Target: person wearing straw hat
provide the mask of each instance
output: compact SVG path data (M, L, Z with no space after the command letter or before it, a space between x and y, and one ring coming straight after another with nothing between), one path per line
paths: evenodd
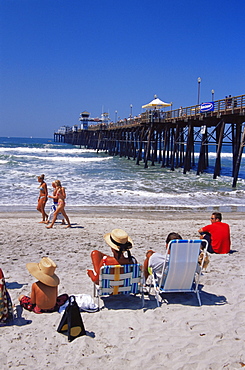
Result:
M91 257L94 269L95 270L87 270L88 275L95 284L99 284L99 278L100 268L105 265L119 265L132 264L137 263L136 259L131 255L130 250L133 246L133 241L124 230L120 229L113 229L111 232L104 235L104 239L106 243L110 246L114 257L104 254L97 250L91 251ZM127 254L127 256L124 255L125 251Z
M19 296L20 305L27 310L32 311L36 313L53 312L58 311L59 307L64 304L67 299L69 298L67 294L64 294L58 297L58 293L59 277L55 273L56 265L52 259L48 257L43 257L39 263L27 263L26 266L27 269L38 281L32 284L31 297L25 296L23 295Z

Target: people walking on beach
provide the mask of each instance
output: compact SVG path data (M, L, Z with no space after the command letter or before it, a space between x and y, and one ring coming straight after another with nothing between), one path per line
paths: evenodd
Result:
M120 229L113 229L111 232L104 235L104 239L106 243L110 246L114 257L104 254L96 249L91 252L91 257L94 269L95 270L87 270L88 275L95 284L99 283L100 268L105 265L118 265L133 264L137 263L136 259L131 255L130 250L133 246L133 241L124 230ZM127 254L127 256L124 255L125 251Z
M208 252L211 253L221 254L225 254L230 252L230 247L231 243L230 238L230 228L228 224L222 222L222 214L218 212L213 212L211 216L211 224L208 225L199 229L198 231L202 236L202 238L208 241Z
M57 187L55 182L52 182L53 192L53 203L50 209L50 210L47 221L45 221L45 224L50 224L48 223L52 221L54 214L54 213L56 210L58 205L58 201L56 193L57 193L58 187ZM57 215L57 219L61 219L62 220L62 224L65 224L64 217L61 212Z
M59 278L55 273L56 265L52 259L48 257L43 257L39 263L27 263L26 267L28 270L38 281L32 284L31 296L20 295L19 298L20 305L27 310L32 311L39 314L42 313L46 313L58 311L59 307L65 303L68 298L69 298L67 294L64 294L58 297L58 292Z
M67 228L71 227L70 221L65 211L65 204L66 194L65 189L66 188L62 187L60 180L55 180L54 184L55 183L57 190L54 196L49 195L49 198L56 199L58 200L58 205L53 215L53 219L50 225L45 227L49 228L48 229L53 227L59 213L63 213L62 214L67 222Z
M43 173L42 175L37 177L39 184L40 182L39 191L39 195L38 200L37 209L42 215L42 219L41 223L43 223L47 220L48 216L46 212L45 211L45 206L47 201L48 195L47 185L44 180L45 175Z
M162 271L166 258L166 256L156 252L152 250L148 250L146 254L146 257L144 263L144 272L145 280L147 280L148 276L153 273L160 279L162 275ZM167 249L169 243L171 240L182 239L182 238L178 233L172 232L170 233L169 233L166 239L166 247ZM168 264L169 256L167 256L167 262L165 266L166 270L168 268ZM170 249L169 252L167 253L170 253Z

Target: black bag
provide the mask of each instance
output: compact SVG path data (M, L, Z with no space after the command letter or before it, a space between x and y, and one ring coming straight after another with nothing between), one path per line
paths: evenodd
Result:
M68 305L66 308L59 325L57 329L59 333L67 334L68 336L68 341L70 342L76 338L83 335L86 335L86 333L83 322L81 316L79 308L77 304L74 296L70 296Z

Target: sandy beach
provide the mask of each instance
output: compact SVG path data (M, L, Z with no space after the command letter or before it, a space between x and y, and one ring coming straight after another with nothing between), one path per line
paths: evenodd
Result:
M146 295L144 311L140 305L140 297L113 297L106 299L102 310L94 313L83 312L82 317L87 334L69 343L66 337L56 331L62 315L58 313L38 315L21 309L18 305L18 295L30 293L31 285L35 280L29 273L24 265L28 262L39 262L42 257L49 256L57 263L57 274L60 278L59 293L78 294L93 294L93 284L86 274L86 268L92 268L90 254L94 248L110 254L109 248L103 240L103 235L115 228L122 228L130 235L134 242L133 254L141 264L147 250L151 248L158 252L165 251L165 240L168 233L172 231L180 233L183 238L198 238L197 229L209 223L210 212L182 212L147 210L138 212L137 209L99 208L95 207L76 211L66 209L72 224L72 229L65 229L59 222L49 231L40 222L40 215L36 211L16 212L0 212L1 258L0 266L4 273L8 289L15 307L15 319L12 325L0 327L1 338L0 359L1 369L51 368L56 369L198 369L239 369L245 366L245 302L244 279L245 252L244 248L245 232L245 223L244 214L236 212L223 213L223 221L231 225L232 253L228 255L211 255L209 266L200 279L202 304L199 308L196 296L191 294L173 294L165 295L166 301L157 309L154 297Z

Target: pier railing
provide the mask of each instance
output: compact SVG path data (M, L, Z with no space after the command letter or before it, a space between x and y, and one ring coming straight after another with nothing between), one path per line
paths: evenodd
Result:
M242 95L233 97L229 96L224 99L218 100L211 102L213 105L213 110L204 112L199 111L202 105L203 104L186 107L181 107L177 109L173 110L166 111L157 109L158 110L149 110L145 112L140 114L139 116L120 120L116 122L112 122L107 125L100 124L88 126L92 130L97 130L106 127L109 129L114 129L119 127L128 126L135 126L152 122L157 123L174 123L178 121L187 121L190 119L201 119L204 117L221 117L222 115L226 115L235 114L240 115L245 114L245 95Z

